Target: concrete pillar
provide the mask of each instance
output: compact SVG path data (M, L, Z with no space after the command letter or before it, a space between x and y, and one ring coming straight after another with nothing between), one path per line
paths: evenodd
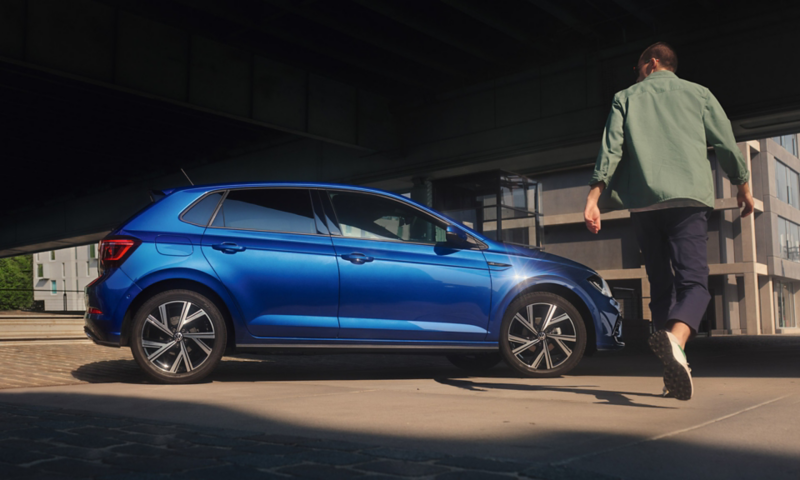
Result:
M725 325L722 333L731 334L741 334L742 330L740 320L739 295L737 280L735 275L725 275L723 278L723 296Z
M775 334L773 288L772 279L768 276L759 276L760 308L761 334Z
M744 274L744 304L745 318L741 321L741 325L743 332L749 335L757 335L761 333L760 322L760 310L759 301L760 293L758 275L754 272L749 272Z

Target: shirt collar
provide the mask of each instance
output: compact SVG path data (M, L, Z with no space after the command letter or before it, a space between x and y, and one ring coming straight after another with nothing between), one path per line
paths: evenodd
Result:
M677 78L677 76L674 72L667 70L659 70L654 72L649 75L644 79L647 80L653 78L670 77Z

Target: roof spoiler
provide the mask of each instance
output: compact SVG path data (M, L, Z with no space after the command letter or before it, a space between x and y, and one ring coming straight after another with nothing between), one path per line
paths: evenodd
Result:
M157 202L173 193L176 189L175 188L163 189L154 189L150 188L152 189L148 189L149 196L151 203Z

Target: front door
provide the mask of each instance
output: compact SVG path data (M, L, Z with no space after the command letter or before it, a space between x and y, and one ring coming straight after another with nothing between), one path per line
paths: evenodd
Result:
M309 190L293 188L231 189L203 238L203 252L214 270L237 302L246 321L249 332L257 337L336 338L338 331L338 268L331 240L322 223L314 214Z
M329 195L342 235L332 237L338 259L340 278L339 337L343 339L481 341L486 337L491 297L491 282L487 264L481 251L476 248L457 248L445 242L445 223L410 204L388 197L372 194L330 190Z

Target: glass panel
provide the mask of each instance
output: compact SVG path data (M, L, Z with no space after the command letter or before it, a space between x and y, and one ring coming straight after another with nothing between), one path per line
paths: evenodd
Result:
M418 243L436 243L446 241L446 225L414 208L394 200L372 195L344 192L329 192L330 196L343 236L354 238L403 241Z
M51 280L51 294L55 295L57 292L57 283L55 280Z
M788 203L787 194L787 181L786 177L787 173L787 168L783 163L776 161L776 176L777 192L778 198L784 202Z
M216 193L207 196L195 205L183 215L182 219L187 222L197 225L206 226L217 205L222 197L222 193Z
M313 213L309 191L304 189L254 189L250 190L235 190L231 191L220 209L214 222L214 226L223 226L227 228L294 233L312 234L317 233Z
M785 308L783 318L783 326L791 328L795 326L794 309L794 284L786 281L783 285L783 293Z
M796 322L794 310L794 288L792 282L782 282L774 281L775 301L775 318L776 326L780 328L792 328L796 326Z
M792 222L788 222L789 224L790 236L789 255L789 259L796 262L800 261L800 226Z
M42 278L43 276L43 264L37 264L37 276L38 278Z
M781 258L788 259L788 250L787 223L784 219L779 217L778 220L779 233L780 251Z
M796 208L800 208L800 183L799 185L800 177L797 173L790 169L789 180L790 204Z

